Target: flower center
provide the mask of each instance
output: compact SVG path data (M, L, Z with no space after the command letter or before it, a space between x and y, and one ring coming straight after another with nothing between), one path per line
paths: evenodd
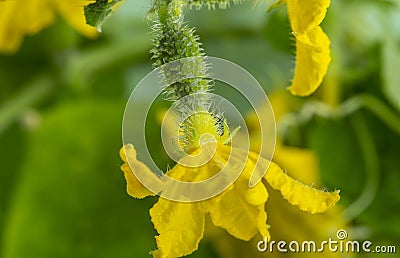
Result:
M225 143L229 138L229 129L227 124L222 115L214 115L204 111L205 112L198 112L189 116L181 123L180 127L179 144L182 149L187 153L199 148L204 145L208 143L213 142Z

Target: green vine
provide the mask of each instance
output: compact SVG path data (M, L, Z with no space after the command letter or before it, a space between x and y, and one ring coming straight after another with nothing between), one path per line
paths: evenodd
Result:
M183 12L186 3L179 0L155 0L152 7L149 12L149 18L153 24L154 38L153 42L154 46L151 50L152 58L154 61L154 67L159 67L167 63L184 58L193 57L200 57L204 56L204 52L199 41L199 37L195 33L194 29L185 24ZM164 90L167 99L174 101L191 94L201 92L207 92L210 87L210 81L206 79L207 75L207 66L203 59L194 59L194 62L190 65L189 69L182 69L182 66L186 65L186 61L180 62L176 68L172 70L164 70L162 71L166 81L172 81L178 75L184 77L188 74L192 74L194 78L190 78L178 81L168 85ZM182 70L187 74L180 74Z
M310 101L305 104L299 112L286 114L278 123L278 130L283 137L292 126L300 126L305 124L311 120L315 116L317 116L329 119L337 119L346 117L363 108L371 112L376 116L391 129L398 134L400 134L400 118L391 108L374 96L367 94L360 94L345 101L337 107L333 107L323 102L317 101Z
M199 36L195 34L195 29L188 26L184 20L184 12L185 8L190 8L199 9L205 6L212 10L217 7L221 8L225 8L229 7L231 3L240 3L242 0L153 0L151 7L148 13L148 19L152 24L152 28L154 33L153 46L150 52L156 68L168 63L185 58L196 57L205 57L204 51L201 47ZM163 90L167 100L175 101L193 93L207 93L212 85L210 80L206 79L208 75L207 70L207 64L204 58L194 58L190 63L186 59L173 65L177 65L170 71L163 67L162 74L167 85ZM87 24L95 27L100 31L105 19L111 15L113 6L121 0L96 0L96 2L86 5L84 9ZM188 79L174 81L176 77L185 77ZM171 69L171 65L167 68ZM191 78L187 78L189 74Z
M221 9L225 9L229 7L231 4L232 1L234 4L238 4L242 2L242 0L232 0L234 1L226 0L188 0L187 3L187 5L191 8L200 9L205 6L210 9L214 9L217 7Z
M361 114L356 114L349 119L351 123L360 146L359 146L363 156L365 165L366 176L365 180L364 188L362 192L358 198L349 206L345 209L344 213L344 217L347 221L351 221L359 215L368 208L375 198L377 193L380 179L379 176L379 164L378 155L376 151L375 145L371 136L364 118L363 118Z

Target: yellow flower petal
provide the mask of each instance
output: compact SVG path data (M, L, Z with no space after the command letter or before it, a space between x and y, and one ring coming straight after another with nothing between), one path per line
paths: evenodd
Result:
M265 203L269 197L265 187L261 182L253 188L248 188L248 183L255 166L251 159L248 159L244 170L231 189L228 189L218 196L210 200L208 210L214 224L225 229L232 235L237 238L244 240L250 240L258 231L263 236L269 237L269 234L266 223L267 217L265 210ZM235 156L243 154L241 150L233 149L231 155ZM222 152L219 152L221 158L226 159L226 153ZM258 155L254 153L250 153L249 156L254 156L258 157Z
M292 29L295 34L303 34L317 26L321 23L324 18L326 14L327 9L330 4L330 0L287 0L287 5L288 13Z
M300 182L293 179L283 172L275 163L271 163L265 176L265 178L270 185L275 189L279 190L284 198L288 200L291 204L296 206L300 209L308 212L313 214L323 212L334 205L340 198L339 191L331 192L326 192L319 190L313 188L305 185Z
M52 23L55 18L50 6L45 1L31 0L20 1L18 0L13 1L9 0L7 1L0 1L0 53L6 53L10 54L16 52L19 48L23 40L24 34L33 34Z
M197 164L203 164L207 160L208 160L207 156L206 151L200 154L190 161L186 161L190 156L185 157L179 161L183 164L190 164L195 165L192 167L185 166L178 163L170 170L166 174L174 179L179 180L186 182L199 182L210 178L216 174L222 169L221 164L212 159L205 164L201 166L195 166Z
M292 94L302 96L306 96L311 94L318 88L327 72L328 66L331 60L329 47L330 43L329 39L320 27L315 27L315 28L307 32L306 37L301 38L310 41L305 43L297 38L296 39L296 62L294 76L291 86L289 88Z
M289 18L293 33L296 39L296 66L293 81L290 90L293 95L306 96L314 92L320 85L327 71L328 66L330 62L330 52L329 48L330 42L326 35L319 26L326 14L326 11L330 4L330 0L287 0L287 6Z
M198 249L198 245L203 236L205 221L205 216L199 207L198 203L183 203L171 201L160 198L158 202L150 209L150 213L154 226L159 234L156 239L158 250L153 253L153 257L168 258L179 257L187 255Z
M320 180L318 173L318 161L316 156L314 152L310 150L294 147L285 146L278 140L275 150L274 157L274 161L285 171L287 171L290 176L298 179L302 182L310 185L315 183L319 184Z
M263 204L259 207L250 205L246 200L242 192L235 187L234 188L215 198L209 207L210 216L214 225L224 228L232 235L237 238L244 240L249 240L259 231L263 234L267 235L266 222L266 216ZM261 225L261 230L258 229Z
M56 5L58 10L66 21L80 33L85 36L91 38L98 36L98 32L95 28L87 24L85 18L83 9L85 5L87 5L95 1L81 0L67 0L69 1L61 0L53 0Z
M267 201L268 197L268 193L265 187L262 183L260 183L255 186L251 188L247 187L247 189L244 189L244 194L243 192L246 201L251 205L257 206L263 204ZM248 186L248 180L246 180L246 186L247 184Z
M141 199L150 196L156 195L143 186L134 174L126 160L130 160L131 165L133 165L132 169L136 170L145 171L146 175L154 176L154 180L159 180L157 176L143 163L136 159L136 152L133 145L126 145L120 149L120 155L125 164L122 165L121 168L124 173L127 184L127 193L133 197Z
M58 11L59 11L69 24L82 34L88 37L93 37L97 35L96 30L88 25L86 23L83 11L84 5L91 3L91 0L40 0L7 0L3 1L0 1L0 53L6 53L11 54L16 52L19 48L25 35L31 35L37 33L54 22Z

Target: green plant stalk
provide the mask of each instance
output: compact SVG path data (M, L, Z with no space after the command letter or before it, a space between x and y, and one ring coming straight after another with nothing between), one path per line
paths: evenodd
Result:
M390 128L397 133L400 134L400 116L389 107L377 98L371 95L366 94L362 94L354 97L345 102L341 106L342 110L338 110L338 114L346 116L352 113L361 108L365 108L371 112Z
M0 108L0 133L6 128L14 121L19 118L22 113L27 109L32 106L50 92L54 83L49 77L42 76L34 80L30 83L16 96L3 104Z
M181 58L200 57L204 56L204 52L199 41L199 37L195 33L194 29L187 26L184 21L183 10L185 6L185 2L178 0L155 0L152 7L149 12L148 17L153 23L153 29L155 36L153 42L154 46L150 52L154 61L154 67L159 67L167 63L178 60L173 66L163 67L161 71L167 86L163 89L167 99L174 101L194 93L206 93L210 87L210 81L206 79L207 75L207 65L203 58L195 59L191 63ZM188 78L187 74L192 74L194 78ZM177 81L173 78L185 78Z
M375 198L378 189L379 183L379 166L378 155L372 138L367 127L366 123L361 114L355 114L351 117L350 121L354 129L357 140L364 159L366 173L366 177L365 181L364 188L361 194L351 205L347 207L343 213L344 219L348 221L351 221L358 216L364 211L368 208Z
M315 116L322 117L328 119L334 119L343 118L351 115L355 112L363 108L368 110L381 120L384 124L397 133L400 134L400 116L384 103L374 96L367 94L360 94L347 100L337 107L333 107L319 101L311 101L305 104L299 112L295 113L289 113L280 120L278 124L278 130L282 136L285 136L289 128L293 126L300 126L305 124L311 120Z

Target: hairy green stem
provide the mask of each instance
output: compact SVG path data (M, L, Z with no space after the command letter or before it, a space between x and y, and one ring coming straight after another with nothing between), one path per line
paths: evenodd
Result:
M232 0L234 1L228 0L187 0L187 5L191 8L200 9L204 6L208 7L210 9L214 9L218 6L219 7L217 8L224 9L228 8L231 4L232 1L235 4L241 3L243 1L241 0Z
M159 67L172 61L181 60L176 62L171 66L163 67L162 73L166 82L172 81L174 83L168 83L164 90L167 99L174 101L194 93L207 92L210 86L209 80L205 79L207 76L207 66L203 59L195 59L194 62L188 62L180 59L191 57L200 57L204 56L204 52L199 41L199 37L195 33L194 29L187 26L184 21L183 10L186 2L179 0L155 0L149 14L149 16L153 23L153 28L155 35L153 42L154 46L151 51L152 57L155 67ZM187 74L193 74L194 78L183 79L175 82L174 78L185 78Z

